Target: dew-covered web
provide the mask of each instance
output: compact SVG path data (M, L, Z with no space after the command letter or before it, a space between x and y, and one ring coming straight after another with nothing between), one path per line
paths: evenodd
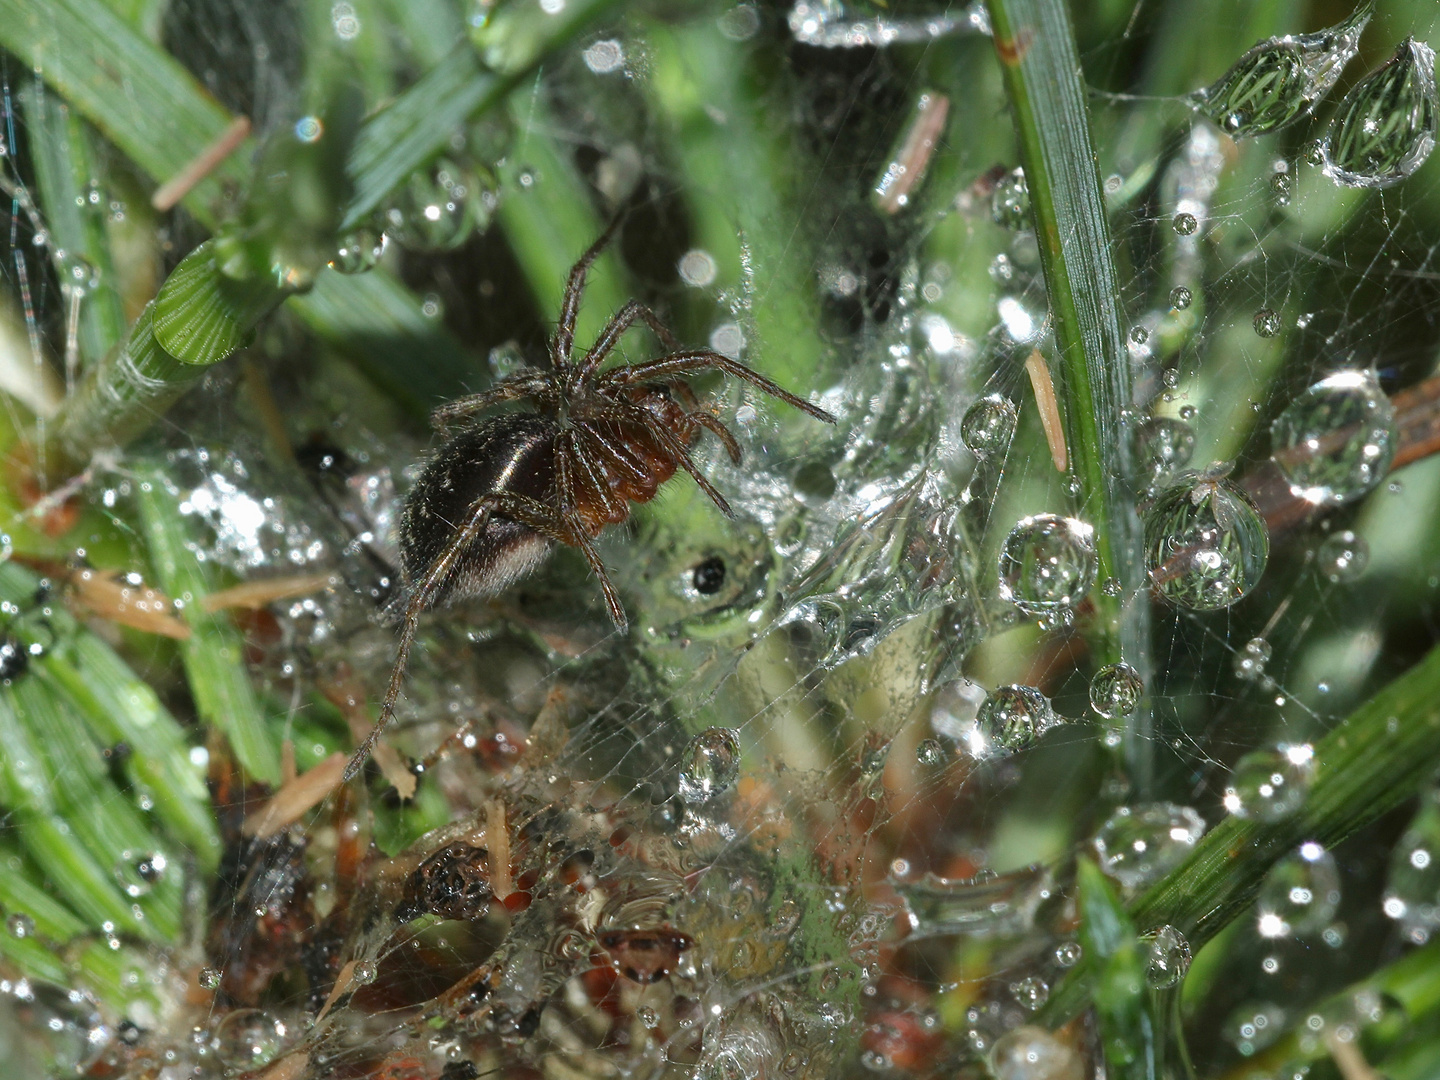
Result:
M1143 4L1076 17L1108 217L1135 398L1100 430L1134 447L1124 495L1145 526L1147 581L1138 592L1105 575L1099 498L1076 471L1075 387L1056 346L1024 172L984 10L803 3L789 9L743 4L609 15L557 51L505 101L455 127L441 154L335 240L328 276L260 322L252 338L115 445L56 446L79 390L209 228L190 208L153 210L154 180L56 90L56 73L5 55L0 385L5 391L6 640L34 660L8 669L0 720L33 738L81 692L56 672L100 641L175 715L217 848L196 856L115 732L77 713L75 739L38 755L42 784L83 781L150 831L144 849L82 822L77 841L131 901L136 927L116 926L82 880L54 880L30 795L2 769L0 856L67 918L0 887L11 927L0 975L16 1031L0 1057L93 1076L444 1076L1085 1076L1102 1050L1093 1018L1053 1036L1052 994L1083 967L1076 863L1096 859L1120 898L1135 902L1224 820L1290 821L1315 778L1320 740L1435 641L1434 359L1440 310L1433 56L1410 46L1410 79L1379 86L1400 43L1440 35L1432 10L1395 2L1365 21L1331 5ZM336 767L373 724L395 650L403 502L438 446L423 411L543 360L565 271L616 213L625 221L584 296L580 342L632 295L654 308L682 342L735 357L836 416L833 429L715 372L691 380L744 450L737 465L706 435L695 460L736 511L728 521L684 474L596 542L631 622L617 633L582 555L568 547L497 597L425 615L394 725L362 780L340 786ZM1440 901L1425 853L1440 821L1410 801L1331 852L1309 841L1284 858L1187 983L1183 1020L1196 1075L1229 1075L1275 1044L1309 1069L1333 1033L1399 1015L1376 999L1330 996L1430 939ZM176 2L137 15L138 35L168 51L273 153L338 137L347 100L369 115L486 34L489 6ZM1157 1016L1176 1008L1192 947L1175 927L1135 926ZM226 192L219 236L248 244L297 206L270 171L254 192ZM414 316L388 340L326 288L384 274ZM1099 622L1149 606L1149 654L1118 652ZM245 709L277 766L271 783L241 769ZM25 949L38 940L72 966L68 998ZM650 360L661 343L634 332L615 363ZM308 802L293 792L333 772Z

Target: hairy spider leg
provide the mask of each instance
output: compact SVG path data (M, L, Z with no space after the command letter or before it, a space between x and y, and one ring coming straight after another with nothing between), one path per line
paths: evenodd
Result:
M742 459L742 453L738 442L733 434L718 418L706 411L697 409L686 413L687 419L714 434L723 444L733 464L739 464Z
M639 405L625 403L620 406L633 420L637 421L661 442L677 463L689 473L706 495L710 498L726 517L734 518L735 514L727 501L703 474L689 454L688 449L671 431L660 425L650 413Z
M835 424L837 419L825 410L789 392L744 364L711 350L696 350L675 353L646 363L615 368L606 372L602 378L625 384L663 379L667 377L709 369L718 370L750 383L772 396L824 422Z
M656 335L664 347L672 352L679 352L684 348L675 336L649 307L631 299L613 315L584 358L577 366L571 378L572 385L578 387L589 381L596 370L613 349L623 334L638 320L643 321Z
M601 587L612 622L621 633L628 627L628 619L616 591L586 529L575 524L569 526L573 544L580 549ZM573 483L569 469L569 461L572 455L557 451L556 458L562 517L568 524L578 519L573 492Z
M436 592L446 579L466 546L475 540L493 515L498 514L528 527L557 542L566 543L571 530L567 523L557 520L553 512L536 500L511 492L499 492L483 495L473 503L465 524L455 532L445 549L435 560L415 587L406 605L397 655L378 720L364 741L352 756L342 775L342 782L350 781L360 770L393 717L420 617L433 603Z
M571 269L563 295L560 317L552 343L551 359L553 367L560 370L570 364L573 347L576 319L588 269L614 237L622 221L622 216L616 216L600 236L581 256Z
M584 440L587 453L593 457L605 460L610 468L620 473L633 483L643 484L652 479L650 472L622 445L615 445L609 440L586 425L579 425L576 430ZM607 410L593 418L597 421L615 420L620 421L628 420L628 415L616 410Z
M443 435L449 435L451 423L477 413L504 402L536 396L536 391L542 391L549 383L543 376L523 375L499 383L488 390L460 398L438 407L430 413L431 425Z

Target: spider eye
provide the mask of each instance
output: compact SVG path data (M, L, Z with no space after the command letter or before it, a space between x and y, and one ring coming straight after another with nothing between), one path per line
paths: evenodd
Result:
M726 577L726 567L723 559L718 556L712 556L695 567L693 571L693 581L695 590L704 595L712 595L718 592L724 584Z

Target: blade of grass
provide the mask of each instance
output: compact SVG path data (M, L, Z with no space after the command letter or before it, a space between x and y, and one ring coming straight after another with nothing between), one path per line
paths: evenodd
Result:
M1104 1050L1107 1075L1129 1078L1154 1077L1159 1051L1156 1026L1146 1007L1144 972L1133 926L1110 882L1091 859L1081 857L1077 870L1081 922L1079 934L1083 950L1098 967L1094 998Z
M1083 73L1066 4L1061 0L989 0L988 6L1026 174L1056 343L1060 353L1073 471L1081 485L1081 510L1096 528L1101 578L1116 577L1127 602L1096 592L1097 663L1126 660L1150 683L1148 592L1142 560L1142 533L1133 498L1131 451L1121 416L1133 401L1130 361L1122 328L1118 285L1105 206L1090 128ZM1145 700L1127 719L1125 752L1133 783L1143 797L1153 781L1151 712Z
M224 733L240 765L253 778L275 786L280 776L278 750L266 729L263 713L244 663L242 638L226 615L205 612L202 600L215 589L209 565L200 561L190 546L192 539L189 521L179 511L179 500L160 466L138 465L137 502L151 560L160 585L169 595L183 600L192 636L180 645L189 685L201 720Z

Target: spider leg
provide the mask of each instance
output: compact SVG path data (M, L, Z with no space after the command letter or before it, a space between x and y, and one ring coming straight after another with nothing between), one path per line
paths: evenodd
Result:
M709 369L715 369L750 383L772 396L822 421L833 424L837 422L834 416L815 405L787 391L744 364L711 350L695 350L675 353L641 364L617 368L607 373L607 378L616 382L628 384L638 382L661 380L673 376Z
M653 415L639 406L631 406L624 410L659 440L679 466L689 473L703 491L726 517L734 518L735 514L727 501L709 481L691 458L687 448L674 433L659 425Z
M551 359L554 367L563 368L570 362L573 346L576 319L588 269L614 237L623 219L621 215L617 215L597 240L581 256L570 271L564 291L560 316L552 346Z
M628 620L618 594L591 539L583 527L573 526L571 530L573 542L580 549L601 587L611 619L617 630L623 633L628 628ZM556 460L563 517L570 518L575 516L572 479L570 475L567 453L556 453Z
M613 315L582 361L578 364L572 378L577 385L593 376L594 372L613 349L623 334L638 320L645 322L655 334L665 348L678 353L682 348L677 338L650 308L632 299Z
M696 409L685 414L687 419L714 434L723 444L733 464L739 464L743 458L738 442L733 434L718 418L706 411Z
M443 552L435 560L417 584L406 606L396 658L378 720L365 740L352 756L342 775L342 781L349 781L357 774L392 719L421 615L432 606L438 590L450 574L463 551L478 535L494 514L500 514L527 526L555 541L567 542L572 531L540 502L511 492L498 492L482 496L473 503L464 525L457 529Z
M485 410L499 403L531 396L543 381L535 376L521 376L513 380L506 380L483 392L462 397L438 407L430 413L431 425L443 436L448 436L453 422Z

